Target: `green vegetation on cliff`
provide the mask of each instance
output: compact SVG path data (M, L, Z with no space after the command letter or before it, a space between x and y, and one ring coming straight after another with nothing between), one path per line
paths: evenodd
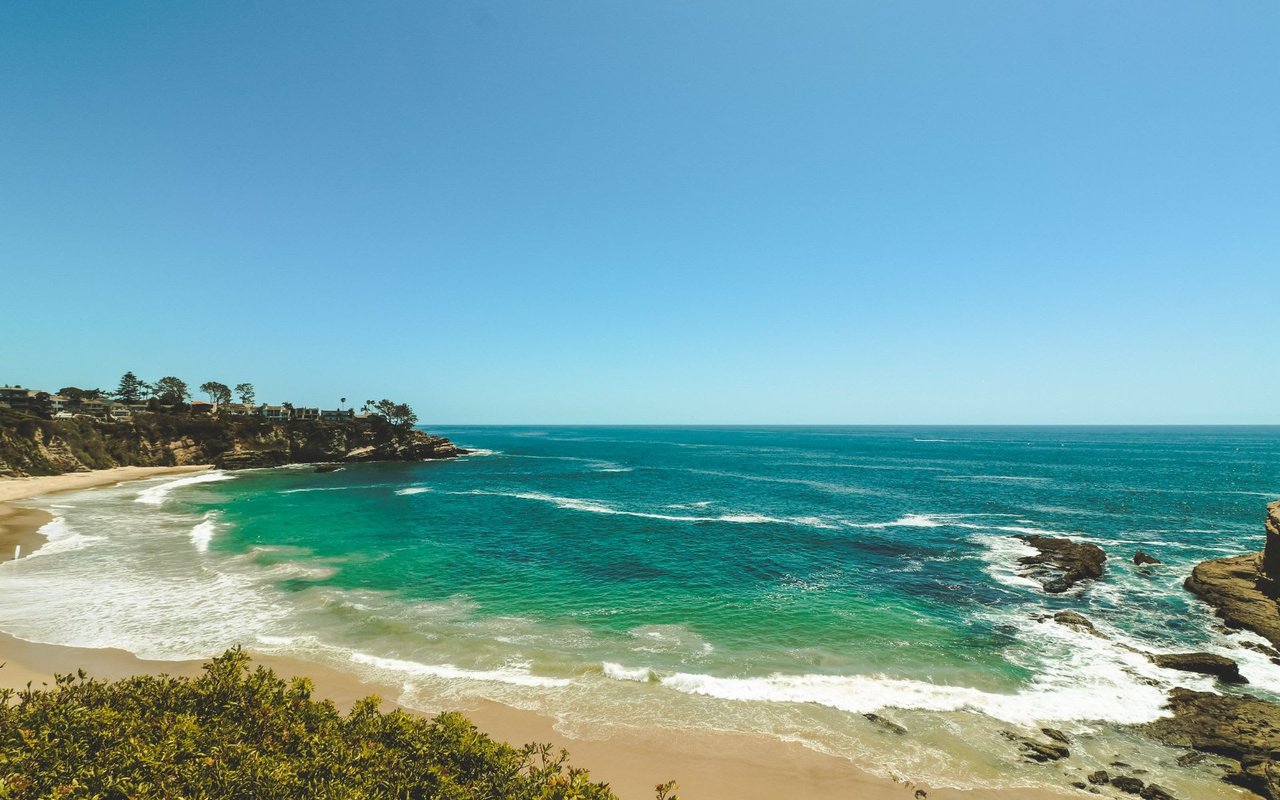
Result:
M569 766L565 752L555 753L549 745L527 745L519 749L489 738L458 713L444 713L431 720L397 711L382 713L377 697L365 698L343 716L331 702L314 700L308 679L283 680L261 666L251 670L248 657L236 648L206 664L201 677L140 676L109 683L78 676L59 676L51 690L0 691L0 797L4 800L87 797L150 800L154 798L418 798L430 800L615 800L607 785L592 781L587 771ZM668 786L659 787L658 797L670 799Z
M412 460L452 457L461 453L446 439L431 436L378 416L335 420L269 420L256 415L222 416L186 413L139 413L118 421L104 422L88 418L48 419L0 407L0 475L43 475L120 466L166 466L210 463L230 468L276 466L290 462Z

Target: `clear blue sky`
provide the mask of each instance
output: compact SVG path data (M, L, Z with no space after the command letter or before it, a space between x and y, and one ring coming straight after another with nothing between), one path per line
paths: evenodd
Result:
M525 2L255 3L8 2L0 6L0 384L114 386L122 372L258 384L260 398L331 406L339 395L409 400L427 423L1280 423L1280 6L1277 2L828 2L532 0Z

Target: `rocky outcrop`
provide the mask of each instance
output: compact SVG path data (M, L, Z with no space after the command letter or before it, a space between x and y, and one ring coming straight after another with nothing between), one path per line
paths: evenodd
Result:
M1106 555L1098 546L1087 543L1079 543L1069 539L1032 535L1021 535L1017 537L1039 551L1037 555L1020 558L1018 562L1032 574L1051 573L1042 579L1045 591L1052 593L1061 593L1069 590L1081 581L1098 579L1102 576Z
M1246 788L1270 800L1280 800L1280 764L1274 760L1280 756L1280 705L1249 696L1221 695L1177 688L1170 692L1168 706L1173 715L1142 726L1146 733L1164 744L1190 748L1230 759L1226 780Z
M1196 566L1184 583L1184 587L1210 605L1228 626L1250 630L1264 637L1275 647L1280 646L1280 609L1274 584L1262 571L1262 554L1255 553L1202 562Z
M1241 684L1249 682L1240 673L1238 665L1233 659L1212 653L1197 652L1193 653L1155 654L1149 657L1158 667L1210 675L1228 683Z
M1138 549L1133 558L1133 563L1138 566L1147 565L1156 565L1164 563L1159 559L1146 553L1144 550Z

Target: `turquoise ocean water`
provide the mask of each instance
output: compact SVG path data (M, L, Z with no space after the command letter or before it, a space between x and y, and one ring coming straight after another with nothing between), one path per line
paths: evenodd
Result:
M1124 756L1198 797L1232 796L1233 790L1172 763L1176 754L1147 744L1126 726L1157 718L1168 687L1218 688L1207 678L1162 670L1134 651L1218 651L1240 661L1252 693L1280 695L1280 668L1216 629L1209 613L1180 588L1194 562L1261 547L1263 505L1280 496L1280 428L481 428L435 429L477 453L448 462L356 465L328 475L293 467L162 479L48 498L50 544L33 557L0 566L0 630L39 642L123 648L150 658L206 657L234 644L313 660L403 687L402 702L431 711L478 696L552 713L572 736L604 736L617 724L758 732L852 758L867 767L953 785L1054 784ZM1021 533L1064 535L1101 545L1109 555L1106 579L1064 595L1050 596L1016 569ZM1077 740L1071 765L1025 767L999 730L1033 731L1042 723L1065 729ZM1111 638L1091 637L1038 618L1059 608L1084 612ZM874 711L909 730L899 737L863 718ZM1166 564L1139 570L1129 562L1140 547Z

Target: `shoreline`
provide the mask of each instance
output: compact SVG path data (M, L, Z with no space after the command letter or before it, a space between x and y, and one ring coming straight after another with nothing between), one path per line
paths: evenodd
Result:
M433 712L456 709L467 715L480 731L518 746L528 742L549 742L570 752L573 765L589 769L594 779L608 782L621 798L636 800L651 797L656 784L675 779L683 796L692 800L723 798L762 800L785 797L809 800L846 797L864 800L913 800L924 797L958 800L1051 800L1073 796L1069 789L1030 788L961 790L929 787L873 774L852 761L764 735L721 732L696 732L655 727L614 729L604 738L572 738L557 731L555 718L485 700L430 701ZM19 689L53 684L53 675L85 670L91 677L110 681L141 674L198 675L203 660L163 661L142 659L124 650L84 648L29 642L0 632L0 687ZM54 517L46 511L6 504L64 491L80 490L154 477L206 471L209 465L177 467L126 467L63 475L0 480L0 548L6 547L10 537L23 537L22 554L34 551L45 539L36 531ZM426 713L397 703L401 688L370 683L355 674L300 659L250 653L254 662L287 677L303 675L313 680L317 696L331 700L344 711L360 698L376 693L388 705L416 714Z
M84 472L63 473L58 475L0 479L0 563L26 556L39 549L47 539L38 531L54 519L54 515L44 510L23 505L22 501L51 494L109 486L121 482L211 470L211 464L165 467L120 467Z
M285 677L304 676L313 681L316 697L333 701L344 713L358 699L378 694L384 708L398 708L413 714L432 716L442 710L460 710L484 733L518 747L526 742L547 742L569 751L572 764L589 770L594 780L606 781L623 800L648 800L656 784L675 779L679 794L689 800L748 800L857 798L861 800L910 800L927 797L931 800L1059 800L1077 795L1066 789L1029 788L960 790L932 787L870 774L851 761L766 736L719 732L695 732L654 728L618 730L601 739L575 739L558 732L553 718L486 700L443 703L430 713L398 704L399 688L367 682L356 675L304 660L249 652L254 662ZM53 686L53 675L85 670L91 678L116 680L142 674L166 674L178 677L199 675L203 660L160 661L142 659L124 650L83 648L29 642L0 632L0 687L18 689Z

